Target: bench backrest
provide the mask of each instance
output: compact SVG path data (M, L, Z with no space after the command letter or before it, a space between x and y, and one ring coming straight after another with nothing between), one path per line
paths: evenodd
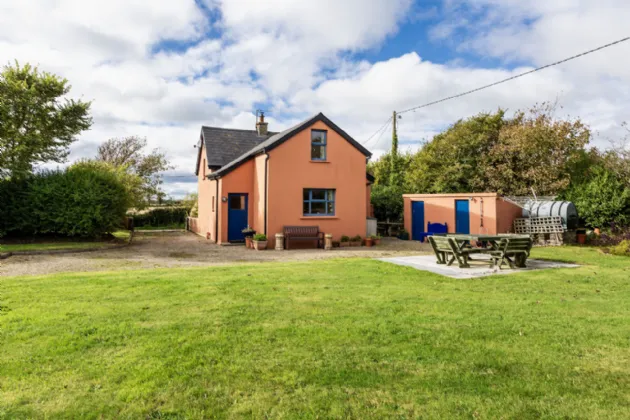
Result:
M319 232L319 226L284 226L283 230L285 237L314 237L318 236Z
M444 233L448 233L448 227L446 223L442 224L438 223L434 223L428 222L427 231L429 233L439 234Z
M429 236L429 240L436 251L440 251L453 252L454 250L454 244L452 239L447 237L441 236Z
M520 237L518 238L506 238L502 239L500 244L499 249L506 253L519 253L524 252L529 254L532 247L532 242L531 238L525 237Z

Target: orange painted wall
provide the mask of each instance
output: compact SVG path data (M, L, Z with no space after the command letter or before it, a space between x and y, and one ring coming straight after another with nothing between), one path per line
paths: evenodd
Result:
M215 240L215 218L216 214L212 208L212 198L215 197L216 191L216 181L209 180L203 174L208 175L212 172L207 168L205 156L205 152L202 145L202 162L201 160L198 176L198 229L197 233L205 237L208 232L212 240Z
M220 191L219 218L219 243L224 243L228 242L228 203L222 200L223 197L227 198L229 193L244 193L248 194L248 224L253 227L254 211L254 172L255 167L254 160L250 160L224 176L220 180Z
M411 201L424 201L424 226L423 231L426 231L428 222L435 223L447 223L449 233L455 233L455 200L467 200L472 197L469 204L470 212L470 232L474 234L497 234L496 211L496 204L497 194L416 194L404 195L404 222L405 228L408 232L412 232Z
M332 234L336 241L342 236L366 235L367 202L366 173L366 157L348 142L322 122L317 122L269 152L268 195L268 229L267 234L273 247L276 233L281 233L284 225L317 225L323 232ZM303 188L336 189L335 216L303 217ZM327 162L314 162L310 160L311 136L311 129L327 130Z
M513 221L518 218L523 218L522 214L523 210L522 208L510 202L506 201L502 199L497 199L497 212L501 217L497 217L497 231L500 233L506 233L513 232Z
M366 188L366 213L367 217L373 217L373 211L371 203L371 184L367 183Z
M497 193L472 193L470 194L413 194L403 195L404 203L404 226L409 233L413 232L412 228L411 205L412 201L423 201L425 214L423 231L426 231L428 222L435 223L447 223L449 233L455 233L455 200L470 200L470 234L487 234L508 233L512 226L513 220L521 215L521 208L505 201Z

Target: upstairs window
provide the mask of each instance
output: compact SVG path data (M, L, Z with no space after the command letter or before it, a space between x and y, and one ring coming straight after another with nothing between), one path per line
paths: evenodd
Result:
M316 161L325 161L327 156L326 150L327 144L327 131L321 130L311 130L311 160Z
M303 216L334 216L335 212L335 189L303 189Z

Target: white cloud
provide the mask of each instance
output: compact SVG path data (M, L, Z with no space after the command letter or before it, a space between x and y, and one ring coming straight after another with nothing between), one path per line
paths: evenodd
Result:
M360 142L370 136L395 109L401 110L517 74L532 67L511 68L516 65L540 65L625 36L630 7L626 0L463 0L445 0L441 8L412 6L411 0L326 0L316 3L294 0L205 0L205 10L193 0L168 1L120 0L97 1L63 0L0 1L0 58L38 64L43 69L67 77L73 86L71 96L93 101L94 126L72 147L72 159L93 155L98 144L109 137L131 135L147 136L150 146L164 148L176 166L176 177L193 172L196 154L193 148L201 124L253 129L255 108L262 103L269 112L270 130L284 129L302 117L322 110ZM399 125L402 147L414 147L460 118L503 107L512 110L528 107L537 102L558 100L564 107L558 114L580 116L600 133L598 145L605 145L604 136L615 136L630 107L630 43L626 44L462 98L404 115ZM379 62L355 61L351 53L388 47L402 21L412 21L452 58L440 64L426 60L422 49ZM385 132L367 145L377 155L387 150L391 133ZM196 187L185 179L171 178L166 190L177 193ZM485 69L470 63L471 54L487 58ZM182 48L165 50L158 47L164 41ZM441 17L443 22L431 28L425 22ZM211 23L209 15L221 18Z

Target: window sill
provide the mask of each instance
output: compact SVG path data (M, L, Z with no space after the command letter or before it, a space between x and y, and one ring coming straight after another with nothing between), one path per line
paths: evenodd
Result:
M327 216L323 215L321 216L303 216L299 219L304 220L321 220L319 219L326 220L335 220L340 218L336 216Z
M311 163L330 163L329 161L325 160L310 160Z

